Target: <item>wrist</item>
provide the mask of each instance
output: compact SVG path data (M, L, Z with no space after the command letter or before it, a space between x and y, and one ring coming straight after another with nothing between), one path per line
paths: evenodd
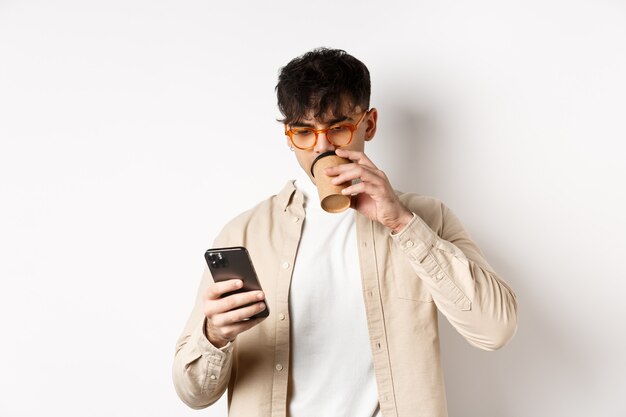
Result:
M229 342L228 340L222 339L217 340L210 337L208 337L208 342L216 348L220 349L227 345Z
M204 335L209 342L210 344L219 349L227 345L230 341L222 338L215 337L210 330L210 328L208 324L208 319L204 322L206 323L204 327Z
M398 217L398 219L389 226L393 234L397 234L403 230L413 218L414 214L407 209Z

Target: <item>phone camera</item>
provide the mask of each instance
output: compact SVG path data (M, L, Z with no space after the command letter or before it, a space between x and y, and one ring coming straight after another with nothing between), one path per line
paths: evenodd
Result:
M215 254L210 254L209 257L211 267L216 269L217 268L221 268L226 267L229 265L228 260L222 253L217 253Z

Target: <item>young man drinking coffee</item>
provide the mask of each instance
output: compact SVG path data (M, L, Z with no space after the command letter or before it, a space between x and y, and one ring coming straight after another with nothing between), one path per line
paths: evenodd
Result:
M264 291L252 291L221 297L243 285L239 279L214 283L208 270L204 273L194 308L177 345L173 369L174 384L181 399L192 408L203 408L215 403L228 388L230 417L278 416L348 416L352 417L393 416L447 416L445 394L440 360L437 315L438 310L470 344L486 350L499 349L514 335L517 323L517 304L513 291L492 269L453 213L441 201L421 195L395 192L387 177L365 153L365 143L375 138L378 113L370 104L370 77L366 65L343 51L321 48L294 59L281 70L277 86L278 106L284 117L286 140L302 169L299 177L273 196L229 222L215 240L214 247L246 246ZM342 194L351 197L351 208L337 213L327 213L321 207L311 166L317 157L331 150L346 162L320 170L334 185L345 184ZM272 313L266 318L248 319L265 308L264 299Z

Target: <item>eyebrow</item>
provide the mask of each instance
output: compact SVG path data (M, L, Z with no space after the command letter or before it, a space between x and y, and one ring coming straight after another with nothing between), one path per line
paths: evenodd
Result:
M326 123L325 124L329 126L331 126L338 123L343 122L350 119L348 116L344 116L330 120ZM289 125L292 127L300 127L315 128L312 124L303 122L296 122Z

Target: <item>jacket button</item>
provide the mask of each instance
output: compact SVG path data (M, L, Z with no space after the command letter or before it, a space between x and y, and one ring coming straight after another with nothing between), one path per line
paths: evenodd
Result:
M284 269L288 269L290 265L288 262L284 262L282 265L283 270Z
M276 368L277 371L281 371L283 370L283 366L281 364L277 364L275 368Z

